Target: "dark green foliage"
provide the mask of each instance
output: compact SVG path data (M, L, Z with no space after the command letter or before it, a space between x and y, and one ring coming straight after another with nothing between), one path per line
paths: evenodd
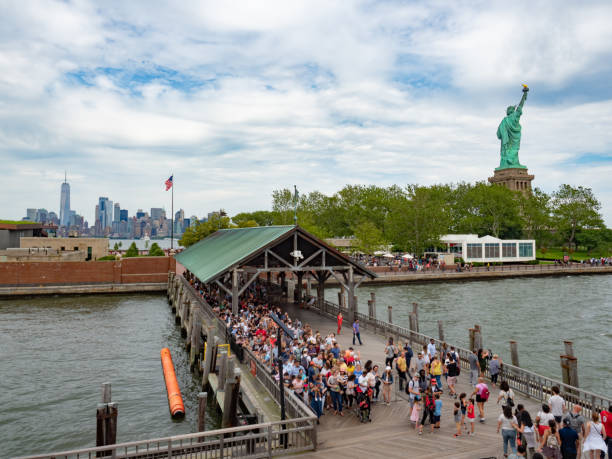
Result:
M126 252L123 256L126 257L138 257L139 255L138 249L134 241L132 243Z
M148 256L165 256L164 250L159 247L159 246L155 241L151 246L148 253Z

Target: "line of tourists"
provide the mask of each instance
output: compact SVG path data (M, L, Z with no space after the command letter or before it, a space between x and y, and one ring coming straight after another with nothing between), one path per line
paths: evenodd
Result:
M345 408L352 409L362 422L371 422L371 403L379 401L381 394L383 403L389 404L394 377L391 367L381 368L370 360L362 361L360 352L352 347L342 350L333 332L324 336L317 330L299 320L293 320L279 307L269 303L265 284L257 281L250 285L239 303L239 312L233 315L228 299L220 294L216 286L203 285L187 272L186 277L221 320L226 324L232 340L236 345L247 348L263 363L268 366L277 381L282 377L284 383L296 396L309 405L319 419L326 409L335 415L344 416ZM274 312L294 337L288 337L286 333L281 333L281 353L278 355L278 326L271 317ZM361 343L358 320L353 325L353 338Z

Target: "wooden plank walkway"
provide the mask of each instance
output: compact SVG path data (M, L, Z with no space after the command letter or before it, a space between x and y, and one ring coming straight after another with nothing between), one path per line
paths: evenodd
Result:
M497 420L502 408L496 402L500 391L490 386L491 396L485 407L486 423L475 422L475 436L463 435L459 438L454 438L455 426L453 419L454 400L449 397L446 392L442 395L443 407L440 428L431 433L428 423L424 428L422 436L413 429L410 417L408 401L396 395L393 402L388 406L378 403L373 403L371 423L361 424L355 413L347 411L343 417L333 415L331 411L326 411L322 417L318 432L319 447L316 452L302 455L306 457L330 457L341 458L368 457L403 458L467 458L471 459L495 457L503 457L502 441L501 434L496 434ZM384 356L385 338L362 329L361 334L363 345L357 344L354 348L360 351L363 363L370 359L384 369ZM287 305L284 309L288 311L292 319L298 318L304 323L308 323L323 336L336 331L335 322L312 311L301 309L294 305ZM523 404L534 419L540 407L539 402L516 394L514 402ZM351 323L346 326L337 338L342 349L352 346ZM458 393L465 392L469 395L472 390L467 373L465 369L459 378L457 389Z

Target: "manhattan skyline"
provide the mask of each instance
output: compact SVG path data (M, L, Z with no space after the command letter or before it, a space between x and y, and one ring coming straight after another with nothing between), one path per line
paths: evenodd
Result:
M612 5L608 2L537 4L524 1L507 5L462 3L448 4L380 2L353 2L341 5L313 2L271 3L239 6L228 3L177 5L161 3L148 12L121 2L98 4L47 1L35 6L9 2L1 4L3 49L0 64L0 95L4 104L0 114L0 159L4 165L5 190L0 196L2 218L20 219L28 206L58 210L57 187L68 169L71 188L71 208L93 222L93 203L100 196L113 197L128 209L171 206L162 184L173 173L175 177L175 205L197 215L222 207L230 214L270 208L272 190L296 185L304 193L317 190L330 195L346 184L402 185L484 181L499 162L499 146L495 132L505 106L516 103L516 93L524 82L531 88L529 106L522 121L521 160L536 177L533 186L552 193L561 183L591 187L602 203L602 214L610 226L612 219L612 138L612 93L609 82L612 71Z

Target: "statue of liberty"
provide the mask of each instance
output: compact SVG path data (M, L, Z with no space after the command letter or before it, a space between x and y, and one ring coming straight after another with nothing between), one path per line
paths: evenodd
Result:
M507 116L501 122L497 131L497 136L501 141L501 156L500 165L496 170L515 168L519 168L526 169L526 166L519 164L518 152L520 147L521 131L521 126L519 122L522 113L522 109L528 93L529 89L526 85L523 85L523 96L518 106L509 106L507 109Z

